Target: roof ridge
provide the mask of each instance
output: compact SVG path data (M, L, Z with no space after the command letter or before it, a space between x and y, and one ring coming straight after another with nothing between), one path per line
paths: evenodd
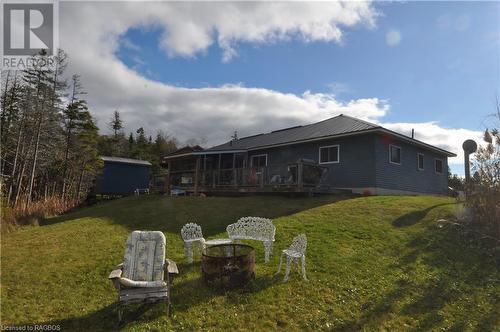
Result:
M378 128L382 128L383 127L379 125L365 120L359 119L355 117L348 115L342 114L338 115L341 116L349 118L356 121L361 122L368 125Z
M238 138L238 140L242 140L244 139L253 137L261 135L265 135L283 131L288 130L300 128L318 124L341 116L344 114L339 114L341 115L334 116L320 121L307 124L303 125L298 125L275 130L269 132L246 136L244 137ZM221 145L224 144L226 143L222 143Z
M331 117L325 119L320 121L311 123L304 125L302 126L304 127L318 124L332 119L337 118L341 116L343 116L343 114L341 114Z
M101 155L99 156L101 160L111 162L125 163L134 164L141 164L145 165L146 164L151 165L151 163L147 160L137 159L124 157L106 156Z

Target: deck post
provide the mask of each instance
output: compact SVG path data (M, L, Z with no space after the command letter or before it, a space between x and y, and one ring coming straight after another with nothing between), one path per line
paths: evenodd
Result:
M170 183L171 169L172 165L171 161L168 161L167 166L168 164L168 169L165 181L165 193L168 195L166 196L170 196L171 193L170 188Z
M235 166L236 160L236 153L233 153L233 161L232 165L233 181L233 185L236 186L237 186L237 174Z
M220 181L221 169L221 161L222 157L220 156L223 156L219 153L218 167L217 174L217 184L220 185Z
M195 173L194 184L194 195L196 196L198 195L199 177L200 162L200 158L199 155L196 159Z
M299 161L297 165L297 186L299 191L302 191L303 187L303 165L302 161Z
M203 171L202 182L205 187L206 183L206 162L207 156L205 153L203 163Z
M264 179L265 173L264 175L265 169L266 168L262 167L259 169L261 170L260 175L260 188L263 188L264 186Z

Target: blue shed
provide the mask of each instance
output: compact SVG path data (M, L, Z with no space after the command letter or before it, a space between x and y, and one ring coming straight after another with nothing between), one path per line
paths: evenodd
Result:
M99 158L105 163L101 173L96 180L96 194L113 195L128 195L133 194L136 189L149 189L151 163L147 161L134 159L116 157L102 156Z

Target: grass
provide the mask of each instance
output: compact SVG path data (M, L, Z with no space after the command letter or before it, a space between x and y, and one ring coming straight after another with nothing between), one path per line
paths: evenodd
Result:
M172 293L173 314L170 318L164 315L165 308L163 304L154 305L143 315L125 326L126 330L288 330L499 330L500 273L493 261L476 249L463 246L453 229L437 227L435 220L450 215L458 206L452 199L431 197L377 197L355 198L325 196L314 198L246 197L238 198L171 198L156 196L141 196L117 200L50 219L39 227L27 227L3 236L1 246L1 311L2 325L47 324L61 325L63 330L116 330L115 291L107 277L110 269L122 260L126 236L132 230L161 230L166 234L168 256L178 262L181 273L174 283ZM257 252L257 279L244 289L223 293L205 287L200 279L199 256L193 265L186 265L179 233L183 223L194 219L201 224L206 238L224 237L226 225L245 215L273 217L277 232L274 254L268 264L263 263L263 245L254 242ZM303 282L294 269L288 283L281 282L283 275L275 276L280 250L288 246L294 236L304 231L308 236L307 267L309 282ZM133 316L133 306L126 315Z

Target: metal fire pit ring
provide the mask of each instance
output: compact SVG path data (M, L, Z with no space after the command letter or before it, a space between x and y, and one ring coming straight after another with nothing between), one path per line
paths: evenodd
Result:
M204 249L202 253L202 273L204 282L208 285L218 285L224 288L236 288L245 286L251 280L255 278L255 251L253 247L245 244L222 244L211 246Z

